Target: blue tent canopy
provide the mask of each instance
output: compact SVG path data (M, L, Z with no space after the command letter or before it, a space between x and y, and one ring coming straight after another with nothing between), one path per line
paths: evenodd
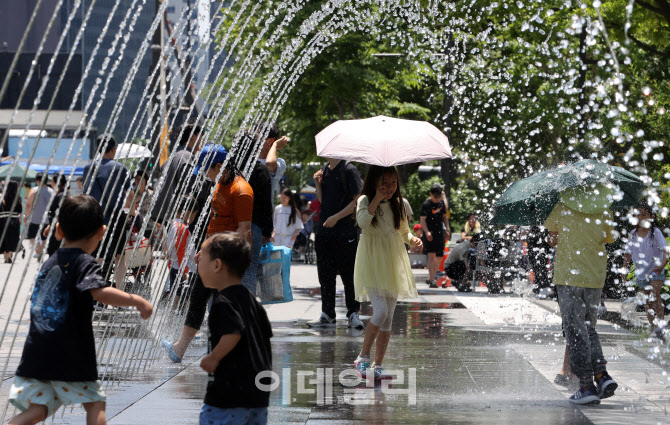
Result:
M84 166L76 167L71 166L55 165L50 165L47 171L47 166L44 164L28 164L24 162L19 162L20 165L27 167L34 171L38 173L46 173L50 175L55 174L59 174L70 175L71 173L75 176L83 176ZM0 166L12 164L12 161L6 161L4 162L0 162ZM72 173L73 168L74 168L74 172Z

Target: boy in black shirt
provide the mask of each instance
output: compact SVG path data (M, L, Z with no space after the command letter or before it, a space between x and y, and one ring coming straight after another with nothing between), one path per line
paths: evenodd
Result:
M93 300L103 303L118 306L135 306L144 320L151 315L153 308L149 302L138 296L107 286L101 275L101 267L91 255L103 237L106 228L103 224L103 212L97 201L88 194L65 198L61 207L55 229L56 238L64 240L64 246L55 252L43 265L37 278L31 300L31 321L22 356L10 392L9 401L23 412L11 420L9 424L35 424L44 420L62 405L82 403L87 413L87 424L106 424L105 409L106 398L97 375L95 344L92 326Z
M427 282L432 289L437 287L435 280L437 270L444 253L445 242L450 236L449 220L447 214L447 208L445 203L442 198L442 188L439 184L435 184L431 187L430 196L421 206L420 213L420 222L424 232L425 239L424 244L428 257L429 278Z
M211 352L201 360L201 368L213 376L208 384L204 403L200 415L200 424L266 424L270 393L256 387L256 377L259 372L271 370L271 345L272 329L265 310L250 291L241 284L242 278L251 261L251 246L235 232L216 233L207 239L196 256L199 274L205 287L218 289L210 310L209 323ZM261 378L261 383L268 384L265 380Z

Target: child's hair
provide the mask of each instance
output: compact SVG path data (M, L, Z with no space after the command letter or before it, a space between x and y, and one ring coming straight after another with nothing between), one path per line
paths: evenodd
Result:
M184 194L181 198L179 205L178 212L183 213L189 213L195 211L199 211L200 207L198 202L196 198L192 195L188 194Z
M641 203L635 208L640 212L644 211L649 215L650 219L650 239L654 239L655 227L656 215L651 206L645 203ZM641 222L638 222L634 230L636 234L641 226Z
M65 239L69 241L76 241L89 238L95 235L104 223L103 216L103 212L97 200L89 195L82 194L77 196L70 197L66 197L60 209L58 217L58 222Z
M362 191L363 195L367 196L368 200L372 201L376 195L378 182L387 173L393 173L396 177L399 180L398 174L395 167L383 167L375 165L371 165L368 170L364 183ZM394 217L394 227L399 230L401 219L405 218L404 204L402 198L400 186L400 182L398 181L397 188L391 199L389 201ZM377 221L376 213L371 224L376 227Z
M229 272L241 278L245 273L251 262L251 248L248 242L237 233L228 231L226 232L218 233L210 237L209 252L212 259L220 259L228 268Z
M289 198L289 205L291 209L291 214L289 218L288 223L290 225L294 224L299 214L299 213L294 194L289 188L284 188L281 193Z

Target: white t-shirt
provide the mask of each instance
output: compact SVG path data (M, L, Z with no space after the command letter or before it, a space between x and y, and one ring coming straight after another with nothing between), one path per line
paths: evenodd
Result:
M271 191L273 203L275 202L275 200L279 193L279 183L287 169L287 165L285 161L281 158L277 158L277 169L275 173L270 172L272 186ZM258 159L262 164L266 165L266 160L262 159Z
M277 246L283 246L291 248L293 244L292 237L295 231L303 229L303 224L299 212L296 212L295 222L289 225L289 221L291 214L291 206L283 206L281 204L275 207L274 216L275 242L273 243Z
M467 261L467 256L471 247L471 242L468 240L464 240L466 241L461 242L450 249L448 256L444 263L445 267L450 264L454 263L458 261Z
M647 280L647 276L652 273L652 269L660 265L663 260L664 249L667 249L667 243L660 229L654 227L653 238L651 238L652 232L649 232L644 238L638 237L636 231L631 232L628 239L625 250L625 254L630 254L635 265L635 277Z

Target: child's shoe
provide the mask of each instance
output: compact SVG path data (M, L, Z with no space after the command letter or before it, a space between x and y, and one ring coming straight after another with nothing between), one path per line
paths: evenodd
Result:
M597 393L599 398L602 399L608 398L614 395L615 390L618 388L618 384L614 381L612 377L605 372L597 381Z
M381 365L375 365L374 370L374 379L375 381L388 380L392 379L392 375L391 375L387 373L386 372Z
M181 363L182 359L178 356L177 355L174 350L173 343L169 342L167 339L163 338L161 340L161 344L166 351L168 355L168 356L173 363Z
M369 357L361 357L359 356L355 361L354 365L358 375L363 379L366 379L366 372L371 366L370 360Z
M581 388L576 391L575 394L570 397L569 401L574 404L587 405L600 404L600 398L598 395L598 391L593 383L590 388L585 390Z
M666 340L664 333L665 335L665 328L663 327L657 327L652 333L652 335L653 337L658 339L663 342L667 341Z

